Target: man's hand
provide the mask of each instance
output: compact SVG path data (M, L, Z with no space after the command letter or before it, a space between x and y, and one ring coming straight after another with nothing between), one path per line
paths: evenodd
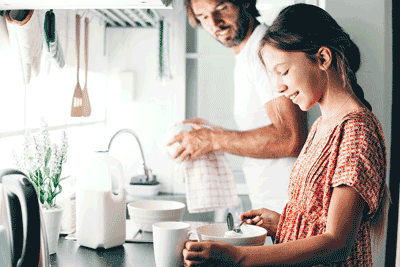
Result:
M213 130L208 127L217 127L206 121L198 118L199 119L194 119L183 121L183 123L194 123L192 126L193 130L188 132L181 133L174 136L172 140L168 142L168 146L176 142L182 142L177 148L173 158L180 157L180 162L184 161L187 157L191 160L195 159L196 157L204 155L214 151L214 147L212 134Z
M268 209L262 208L260 209L247 211L239 215L240 220L242 220L246 219L245 223L260 226L264 228L268 231L267 235L271 236L275 236L276 234L277 229L280 217L280 214L274 211Z

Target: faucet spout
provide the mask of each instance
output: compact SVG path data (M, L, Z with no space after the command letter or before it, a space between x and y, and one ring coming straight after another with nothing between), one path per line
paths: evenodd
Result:
M119 135L123 133L128 133L134 136L138 143L141 155L142 161L143 172L145 176L146 180L146 182L150 181L150 177L151 178L149 173L150 171L146 166L145 159L142 147L139 139L136 133L133 131L129 129L121 129L113 135L110 141L108 146L108 150L110 150L113 140Z

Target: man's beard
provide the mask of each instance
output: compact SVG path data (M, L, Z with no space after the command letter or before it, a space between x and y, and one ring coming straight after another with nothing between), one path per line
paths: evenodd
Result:
M236 23L235 28L232 28L233 32L234 31L232 36L230 40L226 40L222 41L217 39L221 44L229 48L234 47L240 44L245 38L249 29L250 19L250 17L246 10L246 9L241 7L239 13L239 18Z

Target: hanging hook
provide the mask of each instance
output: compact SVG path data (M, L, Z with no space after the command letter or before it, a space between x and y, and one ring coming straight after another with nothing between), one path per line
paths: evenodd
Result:
M94 16L92 15L91 15L90 19L88 15L90 14L90 10L86 10L85 17L89 18L89 24L91 22Z
M105 24L105 19L102 15L99 20L99 24L100 26L104 26Z
M81 17L83 18L87 16L88 11L89 10L85 9L82 14Z

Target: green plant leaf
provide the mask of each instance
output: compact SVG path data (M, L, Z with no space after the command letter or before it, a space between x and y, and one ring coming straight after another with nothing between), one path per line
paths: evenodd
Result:
M60 179L60 182L70 177L71 175L64 177Z
M60 185L62 184L59 184L58 189L58 191L54 193L54 197L61 193L63 189L64 188Z
M51 148L49 147L46 153L46 155L44 161L46 168L47 166L47 165L51 157L51 152L52 154Z

